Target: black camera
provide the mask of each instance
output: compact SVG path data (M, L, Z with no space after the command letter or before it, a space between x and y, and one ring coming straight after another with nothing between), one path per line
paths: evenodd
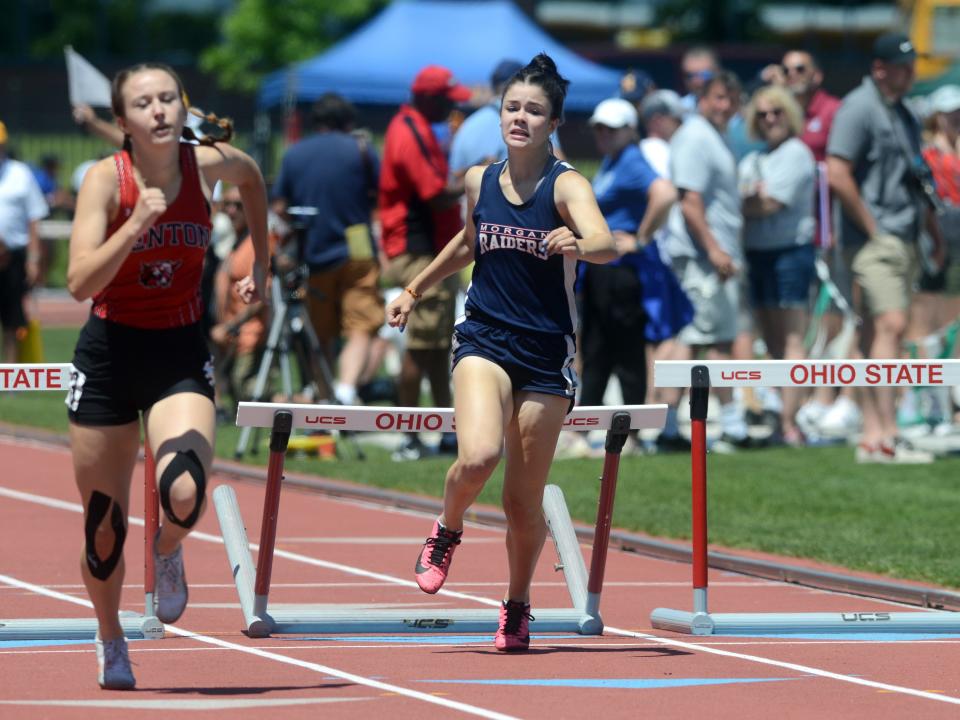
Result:
M306 234L311 222L319 212L316 207L292 206L287 209L290 231L279 246L271 259L271 269L289 301L302 301L305 296L305 282L309 275L309 270L305 258Z

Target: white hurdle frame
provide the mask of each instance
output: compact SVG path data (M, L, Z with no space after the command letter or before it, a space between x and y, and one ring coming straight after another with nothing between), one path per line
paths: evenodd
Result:
M658 387L690 387L693 532L693 612L658 607L650 614L653 628L696 635L831 634L869 633L960 633L960 614L953 611L788 613L711 613L708 608L708 578L706 464L706 423L709 388L739 386L766 387L835 386L960 385L960 360L886 360L782 361L656 361L654 383Z
M120 619L124 634L129 639L161 639L164 634L164 626L153 613L155 580L153 549L154 538L159 524L159 504L155 476L154 458L149 446L145 444L145 468L144 475L145 495L144 508L145 526L144 530L145 610L143 615L127 611L121 612ZM98 628L96 618L16 619L0 618L0 641L73 640L94 640ZM27 364L0 364L0 392L41 391L68 390L71 364L53 364L31 363Z
M498 609L423 609L397 610L347 606L335 611L322 606L290 605L269 609L268 600L285 454L292 429L326 428L355 431L401 431L422 430L450 432L454 430L454 410L445 408L399 408L282 404L242 402L238 407L237 426L272 427L269 465L256 569L234 489L226 484L216 488L213 497L227 554L238 592L244 620L244 632L252 637L299 633L357 634L462 633L493 633L498 628ZM666 405L578 407L568 415L564 428L579 431L607 429L604 464L589 577L561 489L547 484L543 501L543 511L559 557L556 568L563 571L572 607L538 610L530 625L533 632L574 632L586 635L600 635L604 627L599 608L621 449L630 429L663 427L666 415Z

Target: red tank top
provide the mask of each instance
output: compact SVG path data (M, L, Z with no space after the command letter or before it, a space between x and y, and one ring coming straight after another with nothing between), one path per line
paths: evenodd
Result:
M98 317L125 325L143 328L166 328L190 325L200 321L203 309L200 288L202 269L212 227L209 208L201 187L193 144L180 143L181 187L175 200L150 228L139 237L115 276L105 288L94 296L92 311ZM120 188L120 208L117 216L107 229L108 238L129 219L139 196L129 152L122 151L114 155Z

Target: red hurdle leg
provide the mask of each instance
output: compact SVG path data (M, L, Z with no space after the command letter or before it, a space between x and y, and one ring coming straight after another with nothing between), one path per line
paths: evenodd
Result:
M694 612L707 612L708 564L707 559L707 502L706 425L709 391L709 375L706 366L695 366L692 371L690 403L691 429L692 505L692 511Z
M159 525L159 502L156 475L155 460L148 439L144 444L145 461L144 468L144 564L145 616L154 616L155 568L153 548Z
M254 590L258 612L266 612L266 602L269 592L283 474L285 456L292 429L292 413L288 411L278 411L274 416L270 445L270 453L259 549Z
M588 584L588 594L599 596L603 583L617 482L620 457L630 426L630 414L625 412L614 414L610 428L607 433L605 443L605 456L600 493Z

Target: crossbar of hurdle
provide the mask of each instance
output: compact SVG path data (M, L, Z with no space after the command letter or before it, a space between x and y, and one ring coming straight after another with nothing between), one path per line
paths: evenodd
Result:
M144 569L145 613L141 614L127 611L121 612L120 619L125 636L131 639L158 639L163 637L165 627L154 614L155 571L153 557L153 543L159 524L159 504L155 476L154 460L149 446L145 445L145 467L144 476L145 494ZM97 630L97 621L89 618L19 619L0 618L0 641L67 640L94 640ZM0 364L0 392L45 391L68 391L71 364Z
M333 611L324 606L308 605L270 607L268 603L286 450L292 429L330 429L367 432L408 430L455 431L453 409L360 407L242 402L238 407L237 426L271 427L270 452L257 563L254 564L234 488L219 485L213 496L231 571L234 576L244 620L244 632L253 637L298 633L355 633L360 634L446 632L474 633L495 632L498 626L498 609L401 610L345 606ZM601 635L603 624L599 609L621 451L630 429L662 428L666 415L666 405L576 408L566 417L566 430L606 430L604 462L589 576L561 489L553 484L545 487L543 511L558 554L571 602L570 608L538 609L530 625L536 632L574 632L586 635Z
M708 608L708 577L706 424L709 387L771 387L960 385L960 360L872 360L782 361L718 361L700 362L658 361L655 365L654 383L658 387L688 387L690 391L692 489L693 612L658 607L650 614L653 628L698 635L819 634L844 633L960 633L960 614L950 611L910 612L732 613L711 613Z

